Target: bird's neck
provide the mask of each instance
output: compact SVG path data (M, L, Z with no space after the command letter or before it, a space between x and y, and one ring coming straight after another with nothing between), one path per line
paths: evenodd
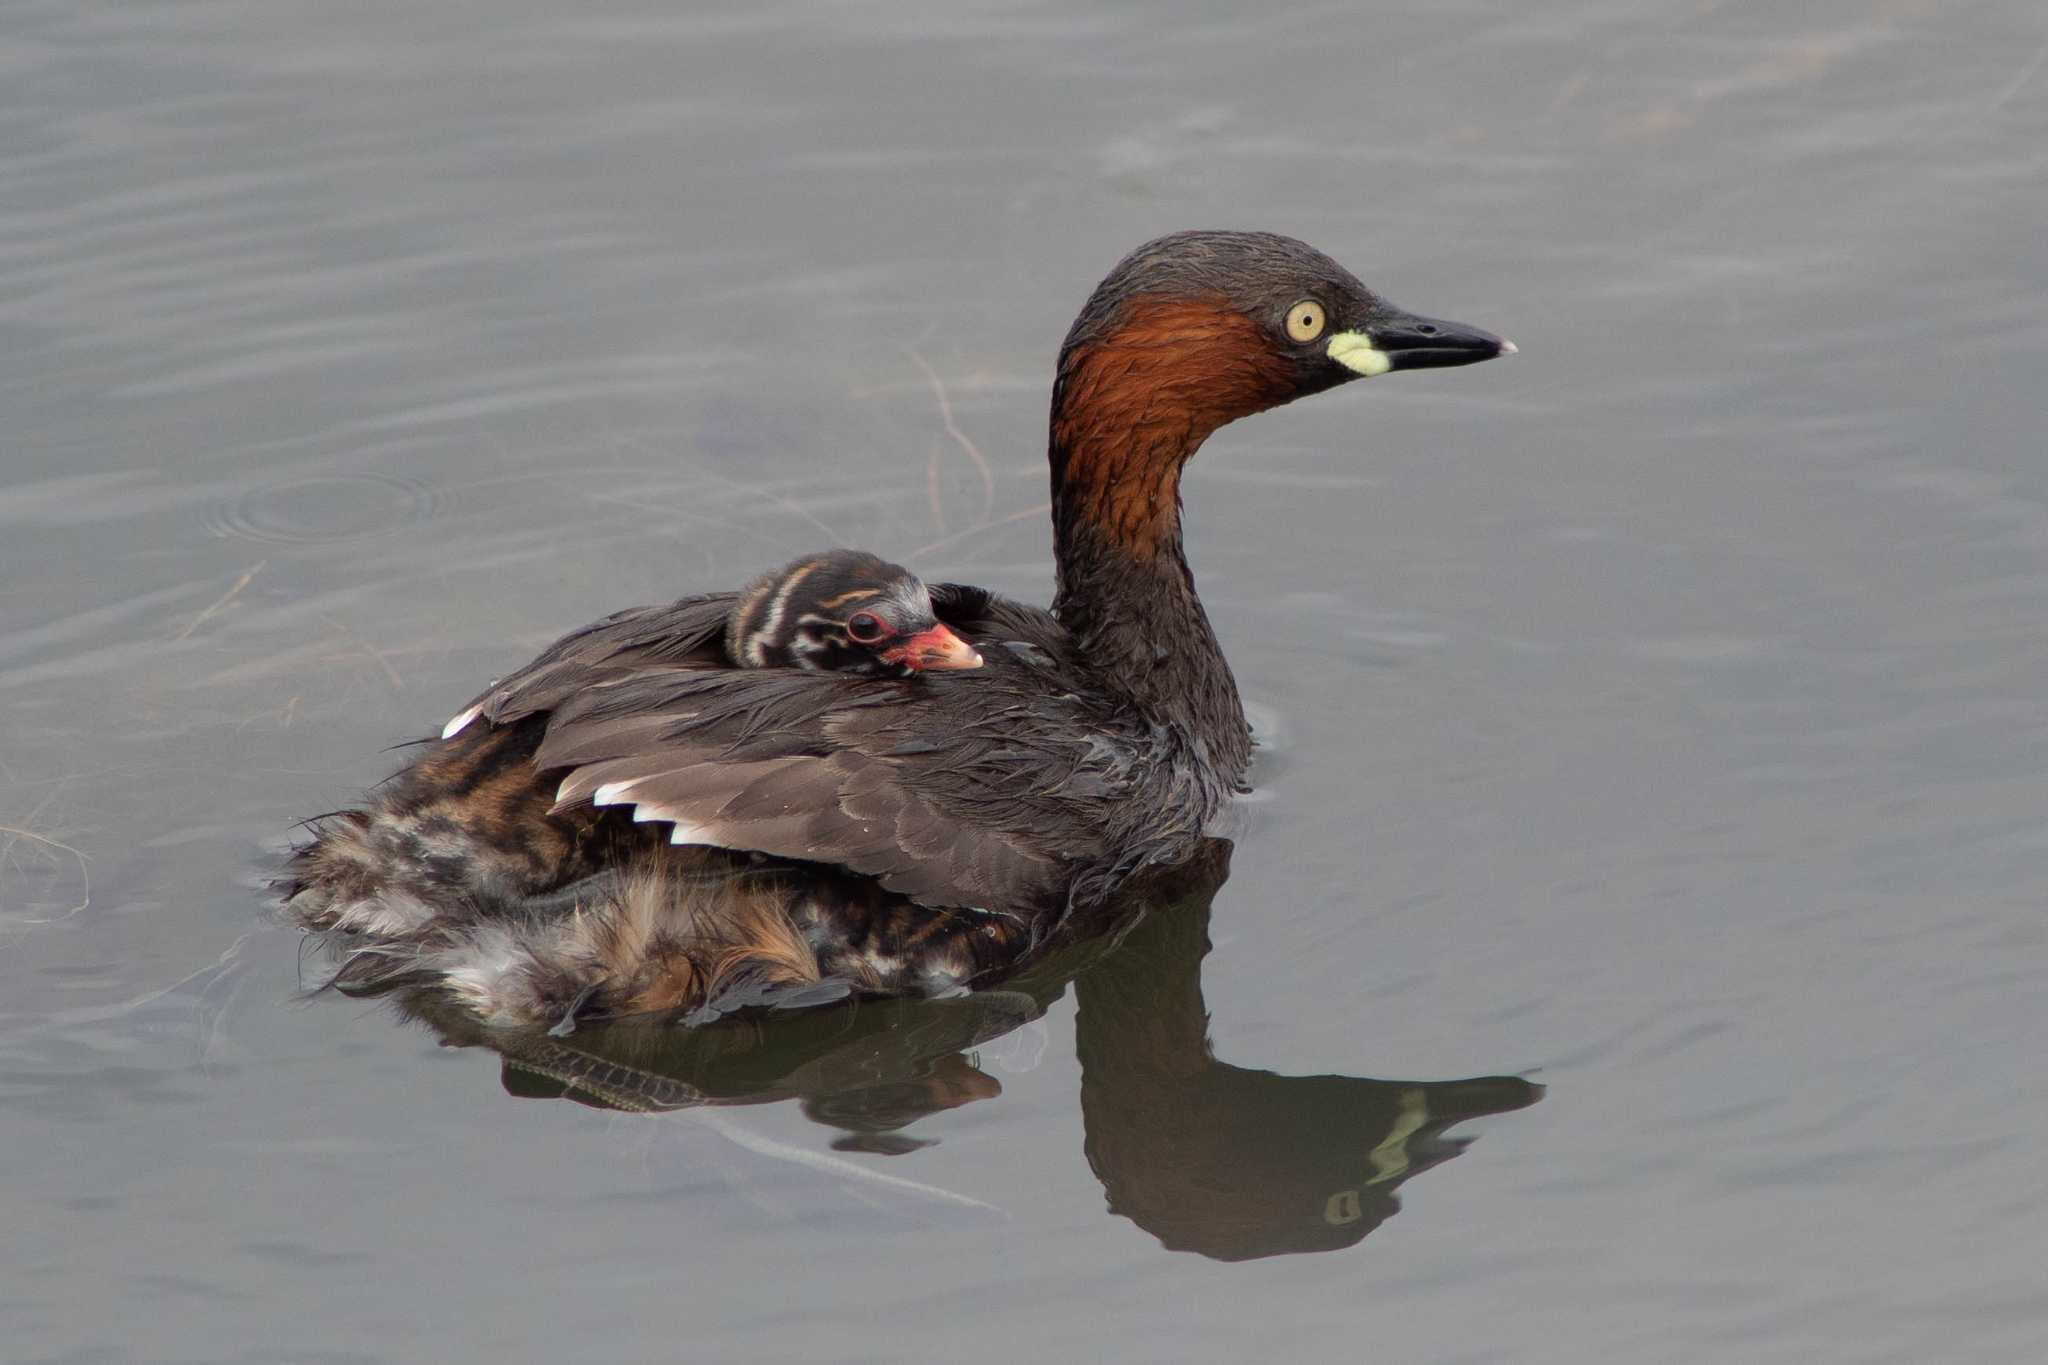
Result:
M1053 610L1088 661L1144 714L1182 734L1201 760L1229 785L1242 781L1251 755L1249 733L1235 681L1196 593L1182 548L1179 482L1183 464L1217 424L1182 404L1126 405L1089 392L1085 375L1065 366L1054 399L1051 452L1053 513L1058 586Z

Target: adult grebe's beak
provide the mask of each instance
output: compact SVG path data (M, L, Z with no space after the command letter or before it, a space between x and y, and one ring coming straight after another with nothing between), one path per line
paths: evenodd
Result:
M1514 344L1488 331L1466 324L1415 315L1383 303L1379 312L1358 328L1341 332L1330 337L1326 349L1329 358L1359 375L1374 376L1393 370L1460 366L1516 353Z
M983 663L982 656L969 644L943 624L935 624L928 629L908 637L879 655L883 662L904 667L914 671L980 668Z

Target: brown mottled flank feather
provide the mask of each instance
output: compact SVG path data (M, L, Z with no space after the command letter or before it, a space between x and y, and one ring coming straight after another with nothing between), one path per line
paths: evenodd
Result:
M536 786L531 760L541 738L540 724L471 728L447 741L429 741L427 752L377 791L366 808L328 817L316 825L313 840L296 854L284 890L292 913L309 927L382 935L410 935L424 930L453 902L502 902L532 896L601 869L629 843L651 843L648 833L600 820L596 811L555 812L550 794Z
M1020 918L928 910L879 890L872 881L811 867L794 867L709 848L671 848L624 863L624 870L596 874L555 893L514 902L445 906L428 933L383 936L353 945L332 984L348 993L374 993L408 981L437 983L487 1024L562 1023L576 1018L652 1014L700 1020L744 1007L810 1005L856 993L943 994L1013 962L1028 945L1032 928Z

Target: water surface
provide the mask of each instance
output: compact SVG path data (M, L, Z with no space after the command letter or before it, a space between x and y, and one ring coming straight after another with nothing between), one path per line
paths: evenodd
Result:
M26 0L0 19L0 1145L8 1152L0 1318L21 1361L1019 1359L1499 1361L2038 1360L2048 1339L2039 1044L2048 1015L2047 495L2039 378L2048 359L2048 23L2030 3L1163 5L134 5ZM259 881L297 819L344 804L480 685L569 627L621 606L733 583L804 550L846 542L1042 601L1051 587L1042 444L1050 358L1086 290L1139 240L1190 225L1271 227L1315 241L1404 305L1513 335L1512 362L1373 382L1225 430L1190 470L1190 557L1266 743L1223 884L1187 888L1111 956L952 1014L871 1012L718 1064L779 1071L758 1103L638 1110L376 1004L301 1000L298 939L267 919Z

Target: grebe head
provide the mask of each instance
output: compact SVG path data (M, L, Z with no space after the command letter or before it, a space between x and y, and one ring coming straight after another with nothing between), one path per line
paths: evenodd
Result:
M1513 350L1504 340L1478 328L1409 314L1380 297L1329 257L1294 239L1266 233L1201 231L1164 236L1133 251L1100 283L1074 323L1060 353L1051 408L1049 459L1057 589L1053 612L1096 666L1137 704L1197 738L1211 777L1239 780L1250 753L1249 735L1234 680L1197 597L1182 548L1180 480L1184 464L1210 434L1231 421L1350 381L1399 369L1472 364Z
M1062 618L1087 613L1076 598L1116 586L1101 572L1082 573L1079 557L1096 549L1112 549L1119 560L1160 562L1178 555L1180 468L1210 434L1228 422L1352 380L1404 369L1464 365L1514 352L1512 344L1477 327L1410 314L1380 297L1326 255L1294 239L1267 233L1192 230L1160 238L1133 251L1101 282L1074 323L1061 350L1052 405L1050 457Z
M1478 327L1411 314L1382 298L1328 256L1293 238L1257 232L1190 231L1159 238L1133 251L1102 281L1074 324L1063 346L1060 373L1065 382L1081 381L1090 392L1064 394L1070 409L1077 401L1109 403L1152 422L1178 407L1189 413L1196 442L1227 421L1350 381L1395 370L1465 365L1515 352L1513 344Z
M929 593L922 581L905 569L858 550L836 549L800 558L754 581L736 601L727 626L727 653L740 667L792 667L807 671L899 676L919 671L981 667L981 655L936 619Z

